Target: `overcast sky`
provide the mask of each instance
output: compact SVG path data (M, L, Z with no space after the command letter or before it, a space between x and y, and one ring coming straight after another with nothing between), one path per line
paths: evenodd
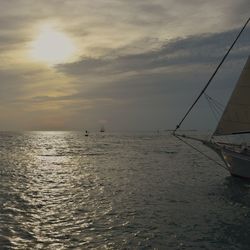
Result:
M0 0L0 130L72 130L87 129L91 131L98 130L103 123L108 131L169 129L175 127L193 100L197 96L244 23L250 15L250 0L212 0L208 1L198 0L107 0L103 1L93 0ZM73 59L50 64L33 60L30 55L32 43L39 35L39 31L44 24L61 32L74 41L75 55ZM222 102L226 101L250 52L250 27L248 26L207 92ZM202 99L184 126L191 128L211 128L216 123L211 113L207 113L207 105Z

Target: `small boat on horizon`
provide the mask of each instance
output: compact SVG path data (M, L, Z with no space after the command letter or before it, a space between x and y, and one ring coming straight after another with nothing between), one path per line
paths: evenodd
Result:
M103 125L100 130L101 133L105 132L105 129Z

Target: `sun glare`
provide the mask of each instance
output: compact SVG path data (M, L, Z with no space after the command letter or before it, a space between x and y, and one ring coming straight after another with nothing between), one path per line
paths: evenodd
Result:
M32 42L31 47L31 57L36 60L44 62L51 65L67 62L72 60L75 55L76 47L71 38L64 33L52 27L46 25L42 27L36 39Z

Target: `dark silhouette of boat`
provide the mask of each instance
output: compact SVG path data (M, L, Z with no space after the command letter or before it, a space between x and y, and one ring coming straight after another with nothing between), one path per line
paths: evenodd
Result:
M100 130L101 133L105 132L105 129L103 125Z
M217 67L215 71L199 95L184 116L173 132L173 135L205 156L209 159L220 165L226 169L234 176L250 179L250 148L247 143L248 138L244 141L240 143L228 142L230 138L227 136L237 135L241 135L243 140L243 134L250 134L250 55L243 69L238 81L225 108L217 101L205 92L207 88L219 69L241 34L249 22L250 18L249 18L241 30L231 46ZM213 112L219 113L222 110L222 114L215 130L208 141L183 134L178 134L176 133L187 116L199 100L201 96L204 96ZM185 140L188 139L199 141L217 153L223 161L224 165L217 162L197 148Z

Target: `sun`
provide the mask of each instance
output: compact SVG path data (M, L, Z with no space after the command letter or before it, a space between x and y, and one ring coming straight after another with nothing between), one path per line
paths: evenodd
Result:
M56 64L68 62L72 60L76 53L76 47L72 39L65 33L59 30L52 26L43 25L40 30L37 37L32 41L30 48L30 53L31 57L35 60L44 62L50 65L54 65Z

